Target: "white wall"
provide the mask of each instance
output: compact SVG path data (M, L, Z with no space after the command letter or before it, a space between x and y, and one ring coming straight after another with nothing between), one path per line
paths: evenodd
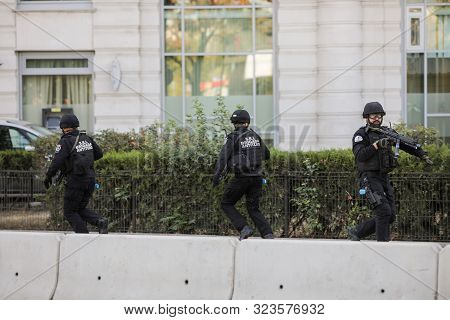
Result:
M59 246L63 234L55 233L21 232L7 231L0 231L0 299L51 299L56 288L58 276L57 273L58 268Z
M102 68L95 68L95 108L96 130L114 128L123 131L148 125L161 118L161 110L153 104L160 106L161 71L160 64L160 1L154 0L98 1L94 0L95 13L93 15L93 34L95 53L95 63ZM110 71L115 58L120 63L123 82L118 91L114 91L111 84Z
M236 279L233 299L291 299L295 300L312 299L421 299L436 299L437 285L438 256L441 247L434 243L383 242L365 241L356 242L350 241L294 239L271 241L255 240L242 242L237 248L236 261Z
M18 101L18 95L17 60L15 52L16 44L15 29L16 31L16 20L14 12L4 5L0 5L0 63L2 64L0 67L0 116L4 117L19 118ZM16 1L14 0L7 0L3 2L8 6L14 8Z
M352 134L363 122L361 116L364 103L376 100L383 104L387 112L386 121L399 121L401 114L401 37L396 39L316 93L309 95L327 82L342 73L350 66L385 44L400 33L402 12L400 0L380 0L376 1L356 0L279 0L277 5L276 45L278 72L275 76L278 82L278 116L280 148L290 150L298 149L311 150L334 147L350 147ZM70 50L64 43L74 50L94 51L94 126L96 130L111 128L122 130L141 127L161 119L161 30L163 26L161 19L161 0L93 0L93 10L65 11L21 11L16 14L4 6L0 7L0 62L5 63L0 68L0 96L2 100L0 116L20 117L19 103L17 59L15 51L39 51ZM120 62L123 83L117 92L113 90L109 73L115 58ZM62 41L57 41L31 23L28 18ZM16 1L8 0L13 8Z
M40 232L16 232L0 231L0 298L7 299L273 299L295 300L305 299L449 299L449 251L436 243L363 241L288 239L265 240L253 238L240 242L235 237L135 234L84 235Z
M160 0L136 0L114 1L94 0L92 9L46 11L22 9L16 13L4 6L0 6L0 63L0 95L2 102L0 108L0 117L20 118L18 73L17 53L40 51L46 52L63 51L94 51L94 72L93 81L94 103L94 130L113 128L123 131L148 125L161 118L160 103L161 80L160 23ZM118 91L113 91L110 73L115 59L119 61L121 69L121 77L123 82ZM11 8L16 8L16 1L9 2Z
M234 277L234 250L237 240L226 237L199 237L179 236L173 237L153 235L109 235L105 236L91 235L72 235L65 236L61 244L60 264L58 285L54 299L229 299L232 295L232 289Z
M381 47L401 33L401 1L389 0L378 1L348 0L337 1L329 0L315 0L305 1L283 0L279 2L278 21L279 107L281 114L279 123L285 133L280 135L280 148L285 149L297 149L316 150L333 147L350 147L353 134L363 123L361 114L365 103L376 100L383 104L387 113L386 122L401 120L401 36L382 48ZM307 132L306 139L301 139L302 132ZM362 62L346 72L347 69L358 62Z

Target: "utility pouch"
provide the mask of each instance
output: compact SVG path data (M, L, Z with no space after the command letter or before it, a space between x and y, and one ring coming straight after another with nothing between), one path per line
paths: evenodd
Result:
M362 187L361 185L360 195L364 195L368 201L369 205L372 209L382 204L382 197L377 193L372 191L369 184L367 177L364 177L362 181ZM365 190L364 191L364 192L361 191Z
M395 158L393 153L391 149L386 149L382 148L384 149L380 149L379 153L380 167L380 172L385 173L391 172L393 170L398 166L398 162L397 158Z

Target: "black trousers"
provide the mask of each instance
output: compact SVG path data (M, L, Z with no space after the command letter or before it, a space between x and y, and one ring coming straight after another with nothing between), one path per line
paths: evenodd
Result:
M390 241L390 224L395 221L396 213L394 194L394 191L388 175L375 172L368 172L364 173L367 177L370 189L381 197L381 203L373 208L374 217L364 222L357 226L357 235L361 238L366 237L376 232L376 241Z
M89 179L83 184L72 185L67 183L64 196L64 215L75 233L88 233L87 225L86 223L96 226L101 216L94 212L93 210L86 208L94 190L95 186L95 179Z
M261 235L261 236L265 236L266 234L273 233L269 224L262 214L259 209L259 202L262 192L262 177L234 177L226 187L221 204L222 209L231 221L235 228L240 232L244 226L248 224L245 218L239 213L235 207L235 205L242 197L244 194L246 197L246 204L248 213Z

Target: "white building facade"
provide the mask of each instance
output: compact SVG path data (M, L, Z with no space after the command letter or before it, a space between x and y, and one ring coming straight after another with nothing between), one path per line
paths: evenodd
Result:
M387 113L386 121L420 124L438 128L442 136L450 140L450 1L377 0L158 0L28 1L0 0L0 116L27 120L40 125L52 126L52 116L69 110L79 117L83 128L93 131L110 128L122 131L170 120L183 124L195 99L200 100L211 117L217 95L223 96L230 110L240 103L251 113L255 126L278 147L285 150L317 150L327 148L350 147L352 134L363 123L361 114L364 104L371 101L381 101Z

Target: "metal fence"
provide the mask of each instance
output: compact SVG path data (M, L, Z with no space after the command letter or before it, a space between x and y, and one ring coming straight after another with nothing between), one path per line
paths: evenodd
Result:
M100 175L96 178L100 188L95 192L91 207L110 219L112 232L167 233L233 235L237 234L220 209L220 201L224 186L215 189L211 188L211 175L191 175L177 176L157 174L143 175L133 172L115 172L114 175ZM313 173L291 172L269 176L267 185L263 187L261 210L269 221L277 236L308 238L346 238L346 226L352 226L372 215L366 205L366 201L358 196L359 186L354 172L327 172ZM418 173L394 174L391 179L396 191L397 218L392 227L392 237L396 240L437 241L450 241L449 227L450 199L450 174ZM46 193L42 185L42 176L38 172L0 171L0 229L65 230L71 230L62 215L63 186L52 188ZM240 211L245 213L245 199L237 204Z

